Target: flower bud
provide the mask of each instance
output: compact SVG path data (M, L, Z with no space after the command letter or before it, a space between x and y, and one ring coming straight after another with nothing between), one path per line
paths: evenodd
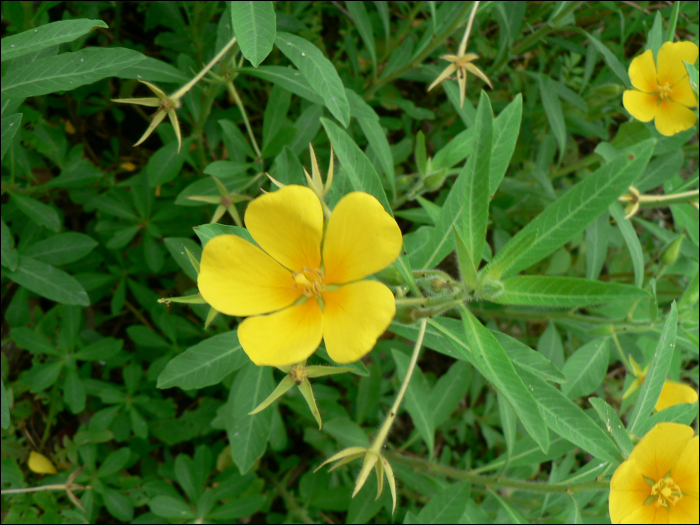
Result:
M434 191L440 188L443 184L447 175L447 169L444 169L429 175L425 178L424 183L425 188L430 191Z
M680 253L680 249L684 236L680 235L664 247L660 255L660 259L662 263L666 265L670 265L676 262Z

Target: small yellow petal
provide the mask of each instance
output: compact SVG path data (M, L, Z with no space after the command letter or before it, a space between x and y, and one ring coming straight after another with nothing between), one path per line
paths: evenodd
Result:
M199 290L208 303L217 310L228 315L241 316L255 315L274 311L291 305L303 294L294 288L296 283L291 273L256 246L236 235L219 235L208 241L203 250L198 278Z
M323 213L319 199L309 188L297 185L289 185L278 190L258 197L249 204L245 216L245 223L252 236L262 249L284 266L293 272L301 271L304 267L314 271L320 267L321 259L320 247L323 234Z
M626 90L623 94L623 104L625 108L633 117L642 122L648 122L654 119L657 110L658 96L654 94L649 94L634 90Z
M659 480L673 469L682 453L693 436L693 429L689 426L677 423L659 423L650 430L635 447L630 455L630 459L634 459L641 473L652 480Z
M658 91L657 80L657 74L652 51L648 50L644 53L634 58L631 63L628 71L631 83L637 89L646 93L653 93Z
M664 384L661 394L655 406L655 410L660 411L680 403L695 403L698 399L698 394L695 389L685 384L669 380L667 380Z
M324 339L329 356L336 362L342 364L359 360L373 348L379 336L386 330L395 314L395 299L388 287L376 281L361 281L343 286L332 292L324 292L323 296L325 304L323 330Z
M658 81L660 85L667 83L672 86L685 77L687 77L687 72L683 60L693 65L698 58L698 46L692 42L688 41L682 42L667 42L662 45L658 52L657 59Z
M655 125L658 132L665 136L671 136L691 128L695 123L697 118L695 112L680 104L667 100L662 100L657 109L655 120Z
M268 315L249 317L239 325L238 334L242 348L254 363L259 366L273 366L278 367L302 362L310 356L318 347L321 341L323 330L323 316L320 308L313 298L302 304L296 305Z
M662 506L657 507L654 502L637 508L637 509L625 518L621 523L626 524L670 524L668 511Z
M56 474L57 470L51 461L45 456L35 451L31 451L28 462L28 466L30 470L36 473L43 474Z
M375 197L363 192L353 192L344 196L335 207L328 222L323 251L325 274L325 284L343 284L360 279L377 272L389 265L399 256L402 245L402 237L401 232L394 218L386 212L381 204Z

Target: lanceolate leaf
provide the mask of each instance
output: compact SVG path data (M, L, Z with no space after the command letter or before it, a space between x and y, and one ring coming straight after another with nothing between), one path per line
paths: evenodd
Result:
M635 276L635 285L641 288L644 281L644 261L641 244L635 230L631 223L630 219L625 218L624 210L616 201L609 206L610 213L615 220L620 231L626 243L630 253Z
M517 305L549 307L579 307L613 302L649 298L649 293L635 286L577 278L548 276L526 276L512 277L503 281L504 291L491 300L498 303Z
M261 62L265 59L272 49L276 34L276 18L272 1L236 1L229 3L231 10L232 25L239 45L244 56L257 68Z
M617 157L586 178L564 194L521 230L497 253L492 262L493 266L505 259L510 259L514 248L520 246L520 238L529 235L532 230L539 230L539 235L526 251L503 272L504 277L511 275L536 263L555 251L594 220L631 185L644 170L650 157L655 143L654 139L648 139L631 148L624 154Z
M320 105L324 105L324 100L311 86L305 77L298 71L292 68L280 66L261 66L256 69L252 68L241 68L239 72L264 79L277 85L300 97Z
M490 174L490 192L492 196L497 190L506 172L515 148L520 129L522 117L522 94L518 93L514 100L503 109L497 118L493 121L493 154L491 155Z
M562 384L562 392L570 398L574 398L588 395L598 388L605 377L609 361L609 338L599 338L591 341L576 350L567 361L562 369L567 379L566 383Z
M4 273L8 278L25 287L32 292L62 304L85 306L90 305L90 299L80 283L70 275L52 266L29 257L19 256L19 263L16 271Z

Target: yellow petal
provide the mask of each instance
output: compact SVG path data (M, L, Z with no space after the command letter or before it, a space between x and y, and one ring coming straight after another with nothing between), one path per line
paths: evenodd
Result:
M446 79L458 69L454 64L450 64L433 82L429 87L427 91L429 91L435 87L439 83Z
M634 459L642 474L647 477L657 481L663 477L675 467L681 454L686 448L688 443L693 437L693 429L689 426L677 423L670 423L666 422L655 425L641 440L635 447L630 455L630 459Z
M45 456L35 451L31 451L28 462L28 466L30 470L36 473L43 474L56 474L57 470L51 461Z
M477 76L481 79L486 83L493 89L493 85L489 79L482 70L481 70L475 65L470 63L465 66L467 70Z
M657 54L657 60L658 80L660 85L667 83L672 86L687 75L687 71L683 63L683 60L693 65L698 58L698 46L692 42L688 41L682 42L667 42L662 45Z
M688 107L695 107L697 104L697 100L691 86L689 77L686 76L674 85L668 96L670 100Z
M251 317L247 318L239 325L238 334L242 348L254 363L259 366L273 366L277 367L289 365L301 362L309 357L320 344L323 331L323 316L316 300L310 299L302 304L296 305L268 315Z
M325 307L323 315L323 335L328 353L334 361L341 364L357 361L369 352L374 346L378 338L388 327L395 313L395 299L388 287L376 281L361 281L343 286L333 292L325 292L323 296Z
M698 524L700 515L699 510L699 502L698 498L684 495L681 499L677 501L675 505L670 506L668 514L668 523L681 524Z
M695 123L697 118L694 112L683 105L667 100L662 100L659 104L656 114L655 123L656 128L662 135L671 136L691 128Z
M655 406L655 410L660 411L680 403L695 403L698 399L698 393L691 387L685 384L673 381L667 380L664 384L661 394Z
M654 119L657 110L658 96L654 94L649 94L634 90L626 90L623 94L623 104L625 108L633 117L642 122L648 122Z
M320 249L323 232L323 213L319 199L309 188L297 185L289 185L276 191L262 195L251 202L246 210L245 222L252 236L262 249L284 266L294 272L299 271L305 267L313 271L320 267L321 259Z
M699 437L696 436L690 440L681 454L676 465L672 470L671 475L674 481L685 495L696 498L696 518L697 516L697 501L699 494ZM698 522L697 518L694 523Z
M628 71L631 83L637 89L646 93L658 92L656 67L654 63L653 54L651 50L647 50L646 52L632 60Z
M364 192L352 192L343 197L335 207L328 222L323 251L323 257L325 272L324 283L329 284L342 284L360 279L379 271L393 262L399 256L402 245L402 235L397 223L385 210L376 198Z
M663 506L656 507L655 502L642 506L626 517L621 523L626 524L670 524L668 512Z
M644 502L651 493L651 489L644 480L643 475L634 459L629 459L618 466L612 478L610 487L609 506L610 518L612 523L622 523L627 517L640 508L644 506Z
M296 283L291 273L256 246L238 236L232 235L219 235L208 241L203 250L198 278L198 285L200 292L206 301L217 310L228 315L245 316L271 312L289 306L303 294L300 290L294 288Z
M165 118L166 113L161 107L155 114L149 126L137 143L134 144L134 146L137 146L144 142L161 122Z

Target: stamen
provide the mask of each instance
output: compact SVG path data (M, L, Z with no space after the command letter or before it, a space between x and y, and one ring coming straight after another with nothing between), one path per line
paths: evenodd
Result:
M674 482L669 473L653 485L650 496L644 504L648 504L654 501L657 508L662 506L667 509L669 509L669 503L675 505L683 496L679 486Z

